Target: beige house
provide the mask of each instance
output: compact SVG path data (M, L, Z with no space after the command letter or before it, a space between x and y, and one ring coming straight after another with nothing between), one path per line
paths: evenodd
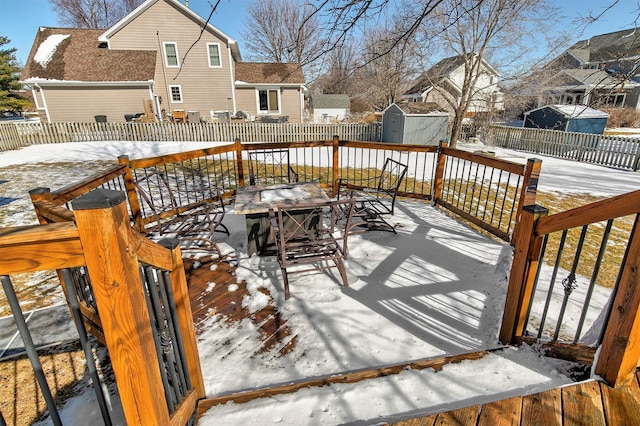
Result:
M31 87L41 120L50 122L93 121L98 116L106 116L107 121L124 121L134 114L146 112L151 108L156 119L185 115L191 120L208 121L236 115L248 118L300 122L304 106L304 76L298 64L243 63L238 46L235 41L176 0L147 0L108 30L41 28L38 32L21 76L21 81Z

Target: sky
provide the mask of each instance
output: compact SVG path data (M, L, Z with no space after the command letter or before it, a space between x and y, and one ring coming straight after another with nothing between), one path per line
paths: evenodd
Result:
M532 394L571 383L565 374L573 365L544 358L534 347L501 348L497 338L512 255L510 245L486 238L439 210L419 201L399 200L392 221L399 233L369 232L349 238L348 288L344 288L335 272L291 275L291 298L284 302L279 267L274 258L247 255L246 232L243 216L228 212L224 221L232 233L218 241L224 254L235 260L237 281L245 280L249 293L241 301L253 313L270 303L265 291L281 306L281 317L297 340L293 350L279 357L279 345L262 354L258 327L249 319L230 324L214 313L199 325L198 345L207 396L242 390L419 359L491 349L492 353L480 359L447 365L439 371L406 369L399 374L353 384L339 384L301 390L295 393L240 404L228 403L208 410L199 425L235 425L258 424L301 425L374 424L463 407L520 395ZM79 179L79 175L68 171L77 163L86 175L105 166L91 161L113 159L122 153L137 158L212 146L221 143L171 142L81 142L40 145L0 153L0 175L6 196L17 199L2 208L15 210L10 225L26 225L36 221L26 189L12 192L14 183L30 189L45 179L55 189ZM612 196L640 189L639 173L535 155L543 160L538 191ZM64 425L98 424L99 410L87 384L60 409ZM583 304L589 278L577 276L579 284L568 304L563 328L574 329ZM611 291L597 286L591 299L585 330L600 325L598 314L605 308ZM523 163L531 154L493 147L497 157ZM548 318L555 318L564 294L557 285ZM123 424L117 398L112 398L115 424ZM459 143L459 149L476 150L483 145ZM553 269L544 265L540 275L549 278ZM536 300L544 300L543 286L538 286ZM534 318L543 308L536 302L532 308ZM231 284L226 291L237 291L239 286ZM210 281L209 288L221 285ZM54 167L62 161L61 171Z
M0 35L7 36L11 41L10 47L18 48L16 55L19 62L22 66L28 55L37 30L41 26L54 27L59 26L56 16L48 0L0 0ZM558 26L564 29L575 19L581 17L602 15L597 21L587 27L582 34L577 34L574 42L595 35L613 32L634 27L640 12L640 0L556 0L555 2L561 9L563 25ZM244 44L240 34L242 30L243 21L246 17L246 6L254 0L220 0L217 10L211 20L212 24L225 33L238 41L242 52ZM201 16L206 19L210 13L212 0L189 0L189 7ZM608 11L604 4L614 4Z

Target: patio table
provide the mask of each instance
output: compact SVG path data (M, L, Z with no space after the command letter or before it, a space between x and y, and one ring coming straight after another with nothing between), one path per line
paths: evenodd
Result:
M270 234L269 209L278 204L284 204L294 206L301 203L311 203L329 201L329 197L317 183L303 183L301 184L281 184L266 186L254 186L238 187L237 189L232 213L246 215L247 238L247 248L249 256L255 253L262 255L274 253L274 243ZM305 210L300 210L300 215L305 217Z

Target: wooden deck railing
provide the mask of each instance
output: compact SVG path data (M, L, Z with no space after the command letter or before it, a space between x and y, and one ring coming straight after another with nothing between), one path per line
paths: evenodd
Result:
M69 277L69 270L86 267L97 309L104 340L107 347L127 424L162 424L185 425L194 413L198 399L204 397L204 387L184 269L180 250L175 241L167 241L164 246L156 244L131 230L124 192L99 188L72 201L74 222L68 221L32 226L0 229L0 274L5 285L13 274L45 270L57 270ZM36 373L38 360L32 359ZM169 324L173 330L164 330L165 324ZM142 268L148 276L143 280ZM55 404L48 409L56 411ZM170 373L172 380L166 378Z
M378 175L387 157L408 165L408 173L400 189L400 196L432 201L504 240L508 241L513 233L517 219L523 205L535 202L537 179L540 172L540 160L530 160L525 164L519 164L483 155L448 148L444 145L439 147L344 141L335 138L308 142L243 143L238 140L233 144L143 159L130 160L126 155L119 158L121 165L127 166L124 182L126 186L134 221L140 230L154 218L139 201L133 182L140 177L161 170L191 193L200 193L205 200L213 187L222 187L226 197L232 197L237 187L248 184L248 153L252 151L288 150L290 164L299 176L299 182L316 182L336 195L338 178L369 178ZM201 200L184 198L184 205Z
M616 386L631 380L640 360L640 275L640 190L549 216L547 209L533 204L524 208L515 241L515 253L510 275L500 339L504 344L519 341L542 341L553 351L564 352L566 357L583 360L594 357L595 349L601 347L595 371L610 384ZM615 262L615 269L609 273L608 283L612 290L608 306L598 306L599 319L593 321L597 337L589 344L583 344L581 339L587 313L596 284L605 266ZM577 324L569 325L564 323L567 306L570 302L583 307ZM548 281L541 271L547 252L555 253L550 260L553 268ZM535 297L546 301L542 314L532 315L531 311ZM551 318L550 303L555 296L558 300L558 317ZM554 295L554 286L560 270L564 277L559 294ZM621 252L610 261L606 257L607 251L617 249ZM576 230L574 242L568 243L570 230ZM612 236L612 228L622 234L616 241ZM549 333L545 329L545 323L555 321ZM595 242L594 249L588 251L589 239ZM580 285L582 291L576 300L576 290ZM567 256L562 253L565 249L574 253ZM590 237L590 226L595 232L595 237ZM562 236L553 239L553 234L559 232ZM579 276L588 278L579 283ZM619 221L625 218L627 225Z

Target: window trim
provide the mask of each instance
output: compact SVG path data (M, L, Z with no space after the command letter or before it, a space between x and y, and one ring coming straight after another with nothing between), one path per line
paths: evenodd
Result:
M164 59L165 67L170 68L179 68L180 66L180 62L178 49L177 42L163 42L163 47ZM176 65L171 65L168 63L167 46L168 45L173 45L175 49L176 61Z
M222 57L221 52L220 43L216 43L210 42L206 44L207 58L209 66L209 68L222 68ZM212 65L211 61L210 46L216 46L218 51L218 57L219 65Z
M256 105L257 115L280 115L281 113L282 102L281 93L281 87L256 87ZM276 110L260 110L260 91L267 91L267 100L268 98L268 91L275 91L277 95L278 109Z
M173 103L180 104L184 102L184 97L182 92L181 85L170 85L168 86L169 96L170 102ZM173 95L172 88L178 88L178 89L180 96L180 101L174 100Z

